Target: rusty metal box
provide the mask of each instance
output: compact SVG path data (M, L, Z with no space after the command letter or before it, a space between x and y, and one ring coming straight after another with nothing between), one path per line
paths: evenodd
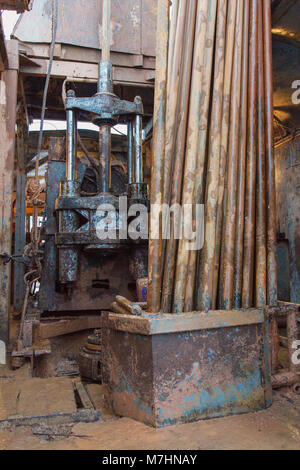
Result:
M141 317L125 316L110 313L105 315L104 350L104 378L109 387L112 406L117 415L131 418L156 427L192 422L199 420L262 410L272 405L272 393L269 361L268 321L263 310L249 310L243 311L196 313L180 315L157 315L145 314Z

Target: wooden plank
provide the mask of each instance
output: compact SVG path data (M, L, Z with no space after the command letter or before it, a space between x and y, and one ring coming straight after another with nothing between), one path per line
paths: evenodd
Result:
M37 328L37 337L41 339L48 339L73 333L86 330L95 329L101 328L102 324L102 320L100 314L97 316L88 316L74 317L66 319L55 321L42 321Z
M73 385L75 392L76 390L80 399L84 409L94 410L95 408L83 384L82 383L80 378L78 378L73 380Z
M52 77L61 78L79 78L83 79L98 80L98 74L99 72L97 64L89 63L84 63L54 60L52 67ZM114 66L113 68L114 84L124 84L131 83L137 85L153 87L152 81L155 79L155 70L146 70L138 68L129 68ZM20 72L24 74L31 75L42 76L46 75L48 68L49 60L39 59L34 60L40 67L22 64L20 66Z

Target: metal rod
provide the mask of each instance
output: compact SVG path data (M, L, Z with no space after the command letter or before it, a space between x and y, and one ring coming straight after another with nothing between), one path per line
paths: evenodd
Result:
M171 201L170 205L181 204L181 196L183 180L183 172L185 157L187 127L189 108L190 94L194 39L194 35L196 19L196 1L190 2L190 12L187 18L187 24L185 29L184 46L185 54L181 70L182 76L179 91L179 102L178 121L176 131L175 156L172 180ZM166 245L166 249L164 271L162 301L162 312L171 312L175 279L176 259L178 244L178 240L174 238L174 226L171 214L170 231L171 235Z
M110 25L111 17L111 0L103 0L103 7L102 30L102 60L106 62L110 62L110 53L111 33L111 29Z
M234 58L232 80L232 88L230 106L230 125L228 154L227 187L227 199L224 201L226 205L225 222L225 232L224 255L222 262L222 283L220 304L220 308L231 310L233 305L233 290L234 268L235 239L233 235L235 233L236 225L237 191L239 134L241 86L242 48L243 20L244 0L237 0L236 28L235 33Z
M238 175L239 173L238 186L237 209L237 222L235 238L235 255L234 278L233 301L233 307L239 309L242 305L242 294L243 272L243 260L244 246L243 242L244 238L244 223L245 219L244 215L245 207L245 191L246 169L247 132L248 100L248 77L249 49L249 29L250 7L250 0L245 0L244 15L243 51L242 52L243 57L242 76L241 101L240 120L240 130L239 165Z
M74 181L76 178L76 167L77 145L77 141L76 134L77 136L76 127L77 127L76 123L75 110L66 110L67 120L67 134L66 138L67 142L66 168L66 181ZM68 97L74 97L75 94L73 90L68 90Z
M155 94L154 113L153 136L153 150L151 188L151 205L162 204L163 200L163 194L165 142L165 125L167 89L168 59L169 21L169 9L170 5L169 0L158 0L157 9L157 24L156 73ZM155 313L160 311L161 301L163 254L163 246L161 234L157 240L151 236L152 228L150 223L149 258L149 274L148 297L148 311Z
M182 207L194 206L195 200L195 172L198 148L198 139L200 115L202 79L203 79L204 50L203 46L206 36L207 22L202 21L202 17L207 17L208 3L204 0L197 1L197 19L195 37L195 46L192 75L191 96L188 127L187 143L182 195ZM180 313L184 311L185 297L189 258L190 253L189 248L190 243L185 234L179 242L175 283L173 307L174 313Z
M102 61L100 61L98 91L100 93L113 93L113 86L112 65L110 61L111 26L110 28L111 14L111 0L103 0L102 34ZM109 124L103 124L100 126L99 137L99 162L102 188L102 192L108 193L110 189L110 172L111 150L111 128Z
M224 105L224 84L226 61L226 55L234 55L227 52L231 49L226 40L226 32L231 31L234 36L235 14L235 9L233 15L232 8L228 16L228 21L233 21L233 28L229 29L226 27L227 5L227 0L223 0L218 3L217 21L216 44L215 71L213 81L213 95L211 115L211 129L209 143L207 169L206 181L205 212L205 239L204 246L200 254L197 291L197 309L206 311L212 308L213 299L214 264L216 244L216 235L217 215L219 196L219 181L221 150L222 128L222 112ZM231 2L232 7L236 4ZM226 41L228 47L226 52Z
M133 123L131 119L128 123L127 130L128 151L128 183L131 184L134 182L133 160Z
M204 66L205 74L203 78L201 93L200 124L199 122L198 153L195 176L196 180L195 191L195 200L196 204L200 204L204 202L205 192L205 171L206 167L205 163L208 137L209 121L209 109L211 94L210 92L212 84L212 71L214 54L216 26L217 0L213 0L210 4L207 17L207 26L204 53ZM195 306L195 285L197 266L198 251L192 250L189 255L188 272L186 286L184 312L193 311Z
M139 184L143 182L143 164L142 143L142 117L141 115L137 115L135 119L135 182Z
M110 166L111 144L111 129L109 125L101 125L99 133L99 156L100 170L102 190L103 193L108 193L110 188Z
M266 216L266 172L265 163L266 159L265 146L265 101L264 78L263 26L262 9L262 2L260 2L258 12L258 150L257 173L256 230L256 263L255 304L256 307L265 307L267 300L267 294L266 290L267 280L267 250L266 243L267 239Z
M232 77L235 30L236 6L236 1L230 0L228 4L226 40L225 70L224 77L223 103L222 116L221 147L222 150L220 154L219 167L218 202L216 222L215 249L214 256L213 279L211 288L212 290L211 298L212 304L212 308L215 309L217 305L218 284L222 285L220 281L222 278L222 272L220 272L221 254L224 249L224 245L225 227L223 223L225 206L224 201L226 198L226 179L227 165L228 143L229 126L230 118L230 104Z
M273 135L273 80L272 57L272 33L271 10L271 2L267 0L263 2L263 21L264 41L265 63L265 95L266 117L266 142L267 164L267 201L268 205L267 220L267 270L268 274L267 285L267 301L268 305L272 306L277 304L278 297L277 292L277 272L276 251L277 247L276 224L276 209L275 176L274 144Z
M169 55L169 66L172 69L168 71L167 96L166 127L165 165L164 166L164 202L169 204L170 200L170 187L172 167L175 156L174 150L176 133L175 127L178 117L178 96L180 81L180 71L182 64L182 57L184 53L183 46L183 39L185 31L186 22L186 18L190 1L188 1L188 5L184 2L180 1L179 5L178 18L177 23L178 27L174 30L171 23L171 27L170 34L172 33L173 37L170 35L169 42L174 50L172 58Z
M242 304L243 308L251 308L253 304L254 270L255 246L255 197L256 179L257 139L257 57L258 23L258 0L252 0L251 4L250 25L249 72L249 107L248 130L247 159L246 203L245 204L245 222L244 245L243 280L243 293Z

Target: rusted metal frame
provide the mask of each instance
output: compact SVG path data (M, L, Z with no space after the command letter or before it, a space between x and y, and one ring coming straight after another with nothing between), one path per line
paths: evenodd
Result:
M229 140L228 155L227 184L227 190L226 194L227 198L224 202L226 208L225 215L225 232L224 255L222 261L222 272L223 270L220 307L229 310L233 309L233 293L234 271L235 239L233 235L236 231L237 211L237 190L238 168L239 135L241 87L243 24L244 1L238 1L237 6L234 53L232 81Z
M11 253L12 229L12 207L13 179L15 148L15 135L16 113L17 97L18 75L18 48L17 41L8 41L7 46L9 62L9 70L2 72L0 84L2 98L0 106L0 133L1 137L0 146L0 152L1 156L0 161L0 220L1 224L0 231L0 253ZM0 262L0 341L3 341L7 346L9 337L9 317L10 305L11 267L10 263L5 265Z
M240 122L240 135L239 158L239 168L238 172L239 176L238 182L237 211L237 220L235 238L234 280L233 301L234 308L241 308L242 300L243 267L244 239L244 227L245 219L244 215L245 207L245 194L246 172L247 131L248 105L248 82L249 48L249 29L250 7L250 0L245 0L244 13L243 51L242 52L243 57L242 74L241 99Z
M163 199L164 165L165 147L166 125L165 119L166 115L168 60L169 19L169 0L158 0L157 13L157 37L156 70L155 96L154 111L153 134L153 152L151 174L151 206L162 205ZM151 237L152 228L150 223L149 258L149 265L148 306L148 310L155 313L159 312L161 304L162 276L163 258L162 260L163 248L162 234L160 232L158 240Z
M182 201L182 205L184 208L188 206L191 207L195 205L195 173L197 162L198 143L201 101L202 81L204 72L203 68L204 60L204 45L206 36L208 4L205 0L199 0L197 3L197 19L195 37L195 44L192 74L191 97L189 116L185 163L183 184ZM190 242L184 235L179 242L175 280L173 310L176 314L184 311L185 297L189 258L189 246Z
M204 202L205 191L204 176L206 167L205 162L207 154L208 135L209 123L208 119L211 96L212 77L216 29L216 24L217 2L213 1L209 3L207 19L207 26L206 37L204 47L204 67L205 73L202 78L201 102L198 144L198 154L196 168L195 200L196 204L200 204ZM196 284L195 286L197 267L197 261L199 254L197 250L192 250L189 255L188 275L186 285L184 312L192 311L195 307L196 293Z
M196 20L196 2L192 2L191 5L193 9L192 13L188 16L188 24L185 33L185 53L182 68L182 76L179 99L179 110L178 121L176 131L175 158L172 176L171 206L181 203L181 199L183 180L183 172L185 160L187 129L189 110L191 81L194 41L195 26ZM170 239L167 240L166 247L163 284L162 301L162 312L171 312L172 308L173 295L175 279L176 260L178 245L178 240L174 238L174 227L172 213L170 219Z
M251 0L250 21L249 71L249 93L248 97L249 103L248 130L247 157L246 197L245 206L245 222L244 245L243 280L242 303L243 308L250 308L253 304L254 272L255 244L255 201L257 146L257 72L258 18L258 0Z
M267 250L266 243L267 239L266 212L266 174L265 159L266 155L265 150L265 101L264 78L264 57L263 34L262 7L262 2L260 2L258 12L258 137L257 183L256 198L256 264L255 268L256 272L255 279L255 306L262 307L266 305L267 299L267 294L266 290L267 282Z
M206 181L205 212L205 242L200 254L197 293L197 310L208 310L214 307L214 286L217 282L216 255L220 253L221 232L218 228L219 222L221 228L220 212L223 205L222 187L225 183L225 174L224 170L227 151L229 116L229 108L232 71L236 13L236 1L230 0L218 4L217 42L216 47L218 53L215 59L215 73L213 87L213 102L212 106Z
M276 305L278 300L277 293L277 267L276 254L277 246L276 223L276 201L275 168L274 147L273 124L273 81L272 58L272 45L271 4L269 0L263 0L263 30L265 74L265 98L266 120L266 151L267 159L266 163L267 171L267 274L267 302L269 306Z

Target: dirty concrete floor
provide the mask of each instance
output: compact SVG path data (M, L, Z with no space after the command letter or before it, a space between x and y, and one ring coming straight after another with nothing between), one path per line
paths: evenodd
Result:
M191 424L182 425L156 430L134 421L125 418L87 424L81 423L71 427L67 437L60 436L50 440L34 435L32 428L24 426L13 429L0 430L0 450L127 450L215 450L238 449L271 449L282 450L287 449L300 450L300 396L295 395L288 391L282 391L274 393L274 404L270 409L259 413L198 422ZM23 369L18 372L18 381L22 377L27 378L29 370ZM0 369L0 376L3 376L4 371Z

